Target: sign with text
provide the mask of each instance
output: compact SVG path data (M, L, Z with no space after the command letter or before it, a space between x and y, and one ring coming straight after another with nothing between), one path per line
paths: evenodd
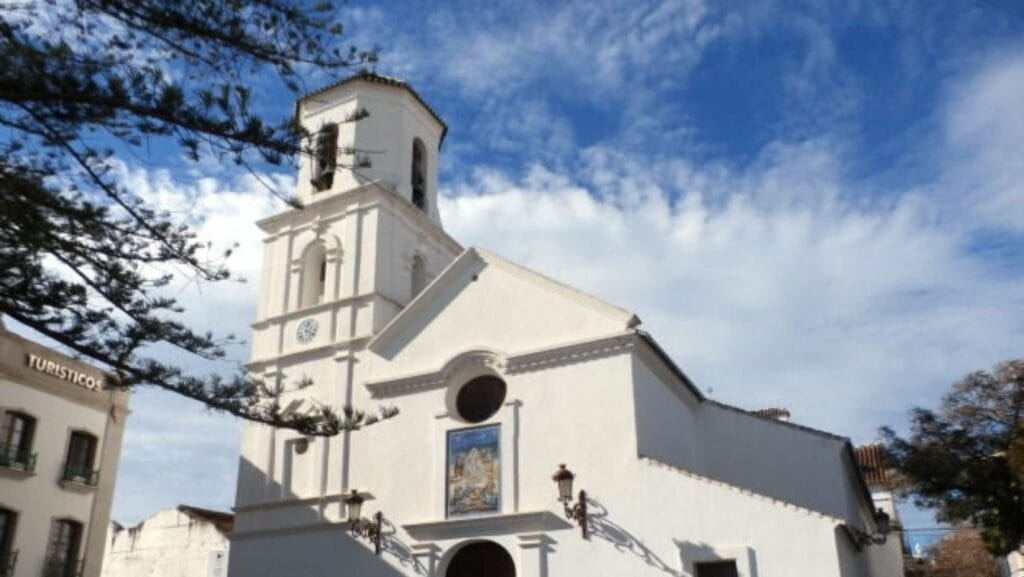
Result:
M72 369L60 363L32 354L27 354L27 365L32 369L47 374L90 390L97 391L101 390L104 386L103 378Z

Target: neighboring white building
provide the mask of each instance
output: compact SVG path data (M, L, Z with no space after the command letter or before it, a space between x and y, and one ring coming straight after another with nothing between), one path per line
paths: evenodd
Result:
M99 370L7 331L0 323L0 577L99 577L106 527L108 523L125 422L128 412L129 393L105 387L105 375Z
M1024 577L1024 553L1017 551L999 559L999 564L1001 577Z
M244 428L229 572L232 577L397 576L504 576L889 577L901 575L901 559L889 548L868 543L878 533L872 500L847 439L722 404L705 397L628 312L482 250L464 249L443 231L437 209L437 166L446 126L413 90L400 81L364 73L301 98L296 112L322 154L301 165L298 193L306 207L271 216L258 223L266 235L258 317L253 326L251 373L285 388L286 411L306 411L321 403L370 409L380 404L399 408L398 416L363 430L333 438L305 438L293 432L248 423ZM552 474L562 462L575 474L575 490L585 489L587 535L565 515ZM364 500L361 529L380 517L381 550L350 533L343 496L355 491ZM370 115L354 124L342 121L363 109ZM334 164L339 163L361 165L351 173Z
M226 513L181 505L159 511L133 527L125 528L116 523L111 523L101 577L223 577L227 576L228 544L227 534L233 525L233 516Z
M889 515L891 531L884 545L889 551L889 555L902 557L906 559L910 554L909 545L903 538L903 529L896 501L896 495L893 490L894 481L891 469L885 464L885 448L881 443L856 447L854 451L855 457L870 490L875 507Z

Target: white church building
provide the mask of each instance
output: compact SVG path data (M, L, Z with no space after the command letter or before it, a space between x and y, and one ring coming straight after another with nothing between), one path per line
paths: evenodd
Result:
M298 193L305 206L270 216L257 223L265 234L261 294L253 330L251 373L284 387L287 410L306 411L318 406L395 407L400 413L371 427L332 438L313 438L250 423L244 427L229 569L230 577L411 576L464 577L662 576L691 577L894 577L902 575L900 542L877 511L847 439L707 399L630 312L478 248L464 248L444 231L438 210L437 171L447 125L406 83L366 72L300 98L295 114L313 134L316 154L301 164Z

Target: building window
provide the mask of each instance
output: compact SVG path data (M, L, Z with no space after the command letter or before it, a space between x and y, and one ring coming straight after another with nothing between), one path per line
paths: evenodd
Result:
M2 434L0 438L0 467L33 471L35 463L35 454L31 452L36 424L36 419L29 415L18 412L9 412L4 415Z
M317 133L313 152L312 183L316 191L323 191L331 188L337 164L338 142L338 126L334 124L327 124Z
M416 207L423 211L427 210L427 201L426 180L427 162L426 149L422 141L417 137L413 142L411 174L412 202Z
M464 385L458 392L455 403L457 412L462 419L470 423L480 423L494 415L500 408L505 398L507 390L505 382L496 376L487 375L475 378Z
M725 561L701 562L696 564L696 577L738 577L738 570L735 560L723 560Z
M70 519L58 519L53 522L47 550L45 577L79 577L82 563L78 559L82 534L82 524Z
M303 260L299 307L303 308L315 305L323 302L326 288L327 266L326 250L323 244L318 241L307 248Z
M0 508L0 575L13 575L14 567L16 561L17 555L13 548L17 517L16 513L6 509Z
M94 435L80 431L74 431L71 435L68 447L67 459L65 464L63 480L90 485L96 485L98 478L98 472L93 469L96 455L97 439Z
M427 277L425 260L420 254L413 257L411 281L411 298L415 298L425 287L427 283Z

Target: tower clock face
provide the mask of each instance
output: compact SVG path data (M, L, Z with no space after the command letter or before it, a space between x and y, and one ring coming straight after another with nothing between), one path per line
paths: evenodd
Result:
M305 319L298 324L296 331L296 338L300 343L305 344L311 342L316 335L318 330L318 322L314 319Z

